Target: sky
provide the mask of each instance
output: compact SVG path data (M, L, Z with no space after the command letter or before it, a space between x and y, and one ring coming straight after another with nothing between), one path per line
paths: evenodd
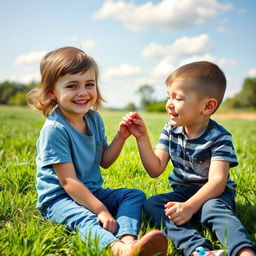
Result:
M140 96L137 91L140 86L147 84L154 88L153 99L162 100L166 98L165 80L170 73L183 64L199 60L207 60L218 64L226 75L228 84L225 97L231 97L241 90L244 79L248 77L256 77L256 0L250 0L134 0L76 0L72 1L64 0L14 0L0 2L0 82L7 80L26 84L32 81L40 81L39 65L42 58L46 53L63 46L74 46L82 49L96 60L100 70L99 87L107 102L104 106L109 107L121 108L132 102L138 106L140 102Z

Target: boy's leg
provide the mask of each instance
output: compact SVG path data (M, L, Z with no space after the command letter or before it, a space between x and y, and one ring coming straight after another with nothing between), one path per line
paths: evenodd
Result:
M141 190L135 189L128 189L124 188L118 189L103 189L101 188L94 192L95 196L107 207L110 212L115 218L118 225L118 229L115 235L117 237L127 234L137 236L140 228L141 220L141 215L144 202L146 198L145 194Z
M163 227L165 235L172 241L178 250L183 250L184 255L189 255L193 252L195 248L200 246L205 247L211 249L211 245L209 241L200 235L189 222L186 224L179 226L175 225L165 214L165 210L164 205L168 202L173 201L180 202L184 202L194 194L199 188L195 186L184 187L178 188L173 191L169 193L156 195L151 197L145 201L144 208L146 212L153 222L157 224L158 227Z
M201 210L200 215L201 223L208 225L216 235L221 244L227 248L228 248L228 255L237 255L238 251L243 248L247 247L256 250L255 246L250 239L249 235L244 227L234 212L234 205L235 207L234 198L234 193L227 188L222 195L217 198L211 199L206 202L203 206Z
M73 230L77 230L81 238L84 242L88 244L91 238L96 241L99 241L99 250L105 248L111 243L118 239L111 233L105 230L101 227L96 215L84 207L78 204L72 199L68 196L63 196L51 203L44 209L43 214L47 219L52 221L56 223L64 224L68 229Z

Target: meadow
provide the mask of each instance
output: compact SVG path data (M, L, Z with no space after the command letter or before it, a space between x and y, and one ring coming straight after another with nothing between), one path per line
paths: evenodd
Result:
M35 144L45 118L40 113L24 107L14 107L0 106L0 255L24 256L63 255L111 255L108 250L98 253L94 246L84 244L76 233L67 231L64 226L53 224L44 220L36 209L35 175L36 171L35 161L36 153ZM238 120L216 119L232 133L239 162L239 166L231 170L231 176L237 183L237 213L240 219L250 234L253 241L256 242L256 132L256 121ZM146 174L140 161L134 138L130 137L117 161L108 170L102 170L105 181L104 187L119 188L119 187L138 188L144 191L147 196L169 191L167 179L172 169L171 163L160 177L153 179ZM168 118L165 114L142 113L148 128L152 144L155 145L162 129ZM101 111L105 123L107 136L110 142L124 113L120 112ZM206 227L202 227L201 232L212 241L214 246L220 246L215 237ZM148 225L147 217L143 214L143 220L140 235L153 228ZM170 241L168 251L175 255L181 255L173 246ZM97 241L90 242L97 245Z

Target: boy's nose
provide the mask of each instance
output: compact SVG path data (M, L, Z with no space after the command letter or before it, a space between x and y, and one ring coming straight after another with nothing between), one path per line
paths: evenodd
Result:
M167 105L169 109L170 107L171 109L175 107L174 106L171 100L169 100Z

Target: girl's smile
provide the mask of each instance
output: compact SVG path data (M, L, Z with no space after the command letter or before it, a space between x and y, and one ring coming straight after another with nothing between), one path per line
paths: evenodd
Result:
M59 108L64 116L68 119L73 119L77 117L81 118L84 114L88 112L91 107L93 107L96 102L97 98L97 91L95 73L95 69L90 69L83 73L71 74L67 74L59 78L56 83L53 90L52 97L57 101Z

